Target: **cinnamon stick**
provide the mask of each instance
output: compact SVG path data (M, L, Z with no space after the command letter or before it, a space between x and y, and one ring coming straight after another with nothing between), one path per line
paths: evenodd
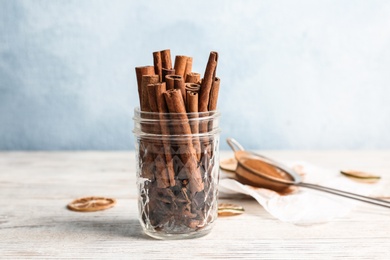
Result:
M193 138L193 145L197 155L197 159L199 162L201 155L201 150L199 138L196 135L199 133L199 126L197 118L198 118L197 111L198 113L198 94L197 92L189 91L187 89L187 113L193 113L189 115L191 116L190 120L190 125L192 134L195 135Z
M192 69L193 58L192 57L188 57L187 60L185 70L183 76L184 79L186 79L186 75L189 73L191 73Z
M217 104L219 91L220 83L220 78L216 77L213 83L212 88L210 93L209 104L208 110L211 111L215 111L217 108ZM210 121L209 123L208 121L208 127L207 127L209 132L213 130L214 129L213 122L214 121Z
M166 76L167 90L174 89L178 89L181 91L184 103L186 103L186 95L185 84L182 76L180 75L168 75Z
M159 76L157 75L144 75L142 76L141 91L141 111L151 112L149 104L149 100L148 93L147 85L159 82Z
M187 56L179 55L178 54L175 58L174 68L175 70L176 75L182 75L180 76L184 77L186 69L187 62L188 58Z
M170 135L169 128L165 121L167 118L163 114L168 112L168 111L163 93L166 91L166 86L165 82L161 83L153 84L148 85L149 100L151 112L159 113L160 123L160 134L167 136ZM166 164L168 177L170 186L175 186L175 176L172 156L171 153L169 138L168 140L167 138L162 140L162 143L164 147L165 160Z
M197 113L198 111L198 94L197 92L189 91L187 89L187 112L190 113Z
M169 49L164 50L160 51L161 58L162 62L162 68L168 69L172 69L172 67L171 54Z
M162 72L162 62L161 55L160 51L155 51L157 52L153 52L153 58L154 68L155 74L159 76L159 80L160 82L163 81Z
M155 179L153 166L154 164L154 155L148 151L153 149L153 143L142 139L140 141L141 144L140 147L140 156L145 157L145 164L141 166L142 168L142 176L152 181ZM136 72L138 88L140 103L140 107L141 111L148 111L148 106L147 100L143 99L143 85L142 86L143 76L154 75L154 70L153 66L144 66L135 68ZM147 126L142 124L141 131L149 133L152 130Z
M181 125L177 125L173 130L177 135L188 136L185 140L186 141L185 145L186 149L181 152L180 156L186 170L187 178L189 179L189 183L192 194L204 190L204 185L202 179L201 174L197 165L197 156L190 137L191 133L191 128L189 124L183 99L180 90L176 89L170 89L172 90L167 90L164 94L168 109L170 113L176 113L177 117L183 122Z
M200 73L192 72L190 72L186 74L185 82L188 83L194 83L199 84L201 80L201 76Z
M211 91L210 92L209 105L208 109L209 111L213 111L217 109L217 104L219 91L220 83L220 78L216 77L212 85Z
M142 81L142 76L145 75L153 75L155 74L153 66L140 66L142 67L137 67L135 68L137 81L138 90L140 105L142 104L142 85L141 87Z
M186 83L185 88L187 92L190 91L190 92L194 92L198 93L200 89L201 86L199 84L193 83ZM195 112L198 112L198 108L197 111Z
M163 68L162 71L162 80L160 81L165 82L166 82L166 76L169 75L173 75L175 74L175 70L173 69L167 69Z
M166 83L164 82L159 82L161 83L157 83L148 85L149 99L154 101L150 103L153 104L152 111L153 112L164 114L169 112L166 103L163 93L166 91ZM165 130L161 130L163 135L167 135L169 134L169 130L163 131ZM161 119L168 119L163 115L159 115Z
M165 77L166 83L166 88L167 90L174 89L175 87L175 79L181 79L181 76L179 75L168 75Z
M214 52L210 52L209 60L208 61L205 72L204 77L201 84L201 87L199 95L199 112L207 112L208 110L209 98L212 85L214 81L218 59L218 53L213 51Z
M210 96L212 85L215 80L216 70L218 59L218 52L210 52L209 59L206 68L203 80L202 79L201 87L199 93L199 112L206 112L208 111ZM201 150L204 155L202 159L207 166L210 159L211 149L209 140L205 139L201 143ZM204 133L208 131L210 125L206 121L202 121L199 125L199 132Z
M204 77L201 83L201 87L199 93L199 112L207 112L209 107L210 95L211 89L213 84L215 80L216 71L218 59L218 52L210 52L209 59L205 71ZM205 165L209 165L210 159L213 157L212 152L210 140L206 138L201 141L201 151L202 155L201 162ZM199 132L204 133L208 131L209 125L207 121L202 121L199 125Z

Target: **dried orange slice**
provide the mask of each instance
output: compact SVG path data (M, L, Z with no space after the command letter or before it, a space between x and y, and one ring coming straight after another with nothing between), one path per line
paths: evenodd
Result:
M362 182L373 183L379 181L379 180L381 177L380 176L365 172L361 171L353 170L341 170L340 173L350 178L351 179Z
M241 206L235 204L225 203L220 203L218 206L218 216L232 216L239 215L243 213L244 213L244 208Z
M220 168L227 171L235 172L235 171L237 167L237 160L234 158L231 158L227 159L220 161Z
M86 212L98 211L107 209L112 207L116 204L116 200L112 198L100 197L92 196L90 197L85 197L77 199L73 201L67 205L68 209L75 211Z

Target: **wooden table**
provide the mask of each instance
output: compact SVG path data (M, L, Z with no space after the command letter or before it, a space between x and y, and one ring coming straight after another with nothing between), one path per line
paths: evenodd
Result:
M246 211L242 216L219 218L212 232L207 236L194 240L163 241L152 239L144 235L137 218L137 205L135 183L135 157L133 152L1 152L0 157L0 259L29 258L43 259L50 258L89 258L164 259L274 259L327 259L332 258L355 259L390 259L390 210L364 204L361 204L347 216L325 224L303 227L281 222L275 219L253 200L227 200L244 206ZM390 151L317 151L313 152L291 151L264 151L261 153L280 160L304 160L320 166L336 168L354 168L374 172L384 177L382 181L389 183L390 173ZM77 197L99 195L117 198L118 202L114 208L104 211L89 213L77 213L66 209L66 204ZM221 152L221 159L233 155L229 152Z

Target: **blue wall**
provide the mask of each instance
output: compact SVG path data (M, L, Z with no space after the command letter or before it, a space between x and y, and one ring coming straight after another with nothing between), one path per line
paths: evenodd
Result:
M138 104L134 66L152 64L152 51L170 48L173 53L194 56L194 70L203 73L210 49L220 53L218 75L222 80L219 107L222 112L222 140L229 136L237 138L249 149L365 149L390 148L390 1L232 1L156 1L56 1L15 1L0 0L0 150L133 149L132 121L133 109Z

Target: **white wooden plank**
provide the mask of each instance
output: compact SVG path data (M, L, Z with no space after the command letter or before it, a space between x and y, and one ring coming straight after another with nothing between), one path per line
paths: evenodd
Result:
M271 216L252 200L227 200L242 205L246 208L245 214L236 217L219 218L212 232L203 238L190 240L168 241L158 241L147 237L143 234L137 218L137 209L135 183L134 152L2 152L0 156L0 259L27 258L45 259L80 258L180 259L191 257L195 259L319 259L339 258L348 259L387 259L390 246L390 214L388 210L362 204L347 216L326 224L302 227L280 222ZM386 181L390 176L390 152L386 151L330 152L267 151L263 154L284 160L305 160L331 168L337 168L350 165L378 172L385 176ZM118 198L118 204L110 210L88 213L79 213L70 211L65 208L66 204L75 198L89 195L103 195ZM231 157L231 152L222 152L221 157Z

